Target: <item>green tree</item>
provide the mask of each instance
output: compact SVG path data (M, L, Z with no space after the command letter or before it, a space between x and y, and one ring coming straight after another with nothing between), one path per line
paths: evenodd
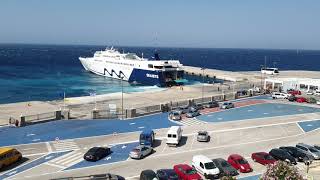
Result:
M303 180L303 179L302 175L298 172L297 168L293 166L291 166L286 162L281 161L277 161L275 164L267 166L267 171L262 175L260 179L263 180Z

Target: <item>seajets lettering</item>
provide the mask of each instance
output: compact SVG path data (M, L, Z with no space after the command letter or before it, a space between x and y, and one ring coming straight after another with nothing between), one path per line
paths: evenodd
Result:
M158 79L159 78L158 75L152 74L148 74L147 72L146 77L153 78L157 78Z

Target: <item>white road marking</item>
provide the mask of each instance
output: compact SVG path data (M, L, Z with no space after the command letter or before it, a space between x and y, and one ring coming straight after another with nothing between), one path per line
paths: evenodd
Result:
M10 176L13 175L17 173L17 171L13 171L7 174Z
M143 129L145 127L143 126L139 127L137 128L139 129Z
M46 159L45 160L51 159L55 156L48 156L44 158Z
M42 140L40 139L33 139L32 141L34 142Z
M37 148L26 148L21 150L24 150L22 151L34 150Z
M254 110L249 109L251 110L248 110L248 112L252 112Z
M49 142L46 142L46 146L48 150L48 152L52 152L52 150L51 146Z
M27 137L36 135L32 133L31 134L27 134Z
M137 123L135 123L130 123L130 125L133 125Z
M61 169L64 169L68 167L66 167L61 165L53 164L49 162L47 162L44 164L51 166L57 167Z
M270 113L268 113L264 112L266 113L262 113L266 115Z
M299 128L301 131L301 132L305 133L304 129L300 126L298 122L296 122L296 124Z
M124 145L121 147L123 149L127 147L128 146Z
M111 156L107 156L109 157L105 158L105 160L110 160L111 158Z
M314 126L311 124L306 125L309 127L310 127Z

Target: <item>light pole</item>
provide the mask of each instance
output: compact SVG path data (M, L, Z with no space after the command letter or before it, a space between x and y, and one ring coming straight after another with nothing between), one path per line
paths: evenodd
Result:
M122 112L122 118L123 120L124 112L123 106L124 108L123 99L123 76L121 76L121 87L122 91L121 104L122 108L121 106Z
M260 70L261 76L261 91L263 88L263 80L262 79L264 78L262 77L263 75L262 71L261 72ZM261 65L260 65L261 69L262 70L262 68L265 66Z
M205 68L201 68L202 72L202 105L204 101L204 72Z

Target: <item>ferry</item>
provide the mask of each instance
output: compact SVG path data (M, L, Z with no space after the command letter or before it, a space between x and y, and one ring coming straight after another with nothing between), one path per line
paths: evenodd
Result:
M79 57L79 59L85 70L86 70L95 74L116 79L128 81L129 83L149 85L155 85L161 87L166 87L176 85L181 85L188 81L183 78L184 74L183 65L177 60L160 60L158 52L155 55L155 60L149 60L149 59L137 56L135 53L121 53L117 50L113 48L107 48L103 51L96 51L93 57Z

